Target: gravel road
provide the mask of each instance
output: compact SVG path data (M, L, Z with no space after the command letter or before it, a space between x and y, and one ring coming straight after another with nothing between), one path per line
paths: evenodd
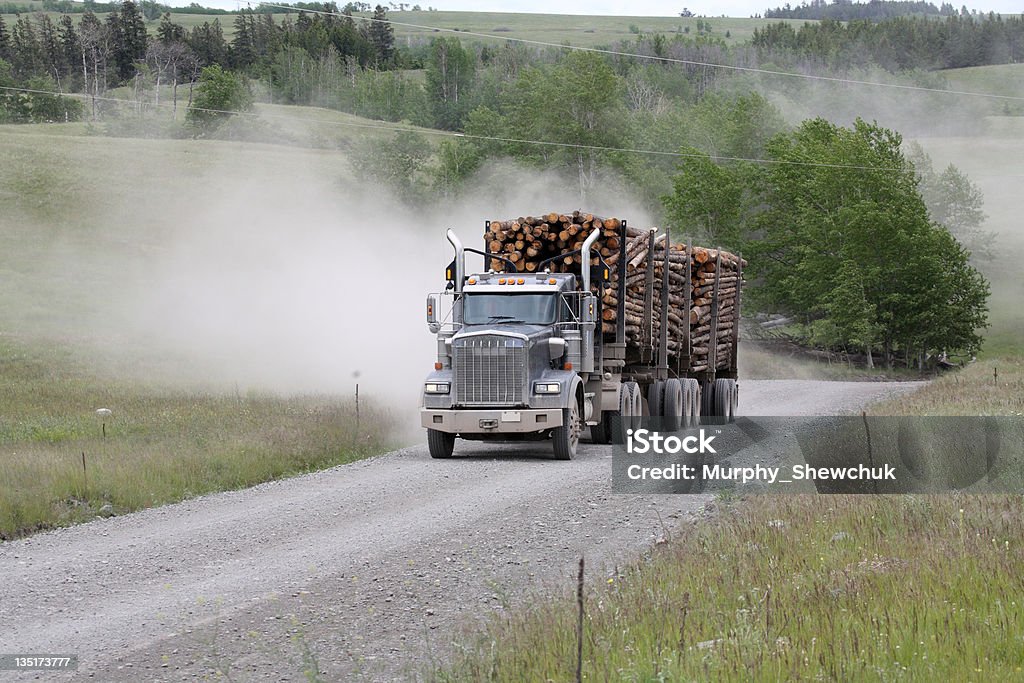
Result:
M549 444L489 447L459 441L452 461L432 461L423 445L297 478L197 499L0 544L0 653L77 653L81 665L74 675L0 673L0 680L192 681L226 676L232 680L303 680L304 658L314 655L327 680L404 680L420 678L432 664L443 664L452 647L470 638L476 624L494 613L569 587L580 555L586 556L590 580L613 573L617 565L633 561L674 526L702 515L711 499L708 495L670 496L613 495L610 490L610 447L582 446L578 458L569 462L546 460ZM747 415L836 414L917 386L908 383L783 381L743 381L740 412Z

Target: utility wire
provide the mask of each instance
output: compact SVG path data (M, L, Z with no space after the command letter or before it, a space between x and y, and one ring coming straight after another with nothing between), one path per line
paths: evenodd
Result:
M315 120L297 116L264 112L244 112L198 107L192 105L189 109L195 111L258 118L292 120L312 124L321 123L340 126L398 132L410 132L449 138L461 138L481 141L542 146L591 151L626 153L678 158L705 158L717 161L744 162L771 165L783 165L856 170L902 172L910 169L894 167L836 164L806 161L735 157L729 156L595 145L490 136L380 123L367 123L351 121L325 120ZM137 101L101 96L94 97L86 93L66 93L21 87L0 86L0 90L45 95L81 98L90 101L116 102L125 105L137 105ZM143 103L148 107L173 107L174 103Z
M900 84L861 80L741 66L640 54L593 47L564 44L449 28L436 27L371 17L357 17L362 20L431 31L451 33L501 41L514 42L531 45L641 59L653 61L769 75L845 84L962 96L970 96L1012 101L1024 101L1024 96L1005 95ZM289 10L293 13L308 13L329 16L350 16L343 13L320 10L302 9L288 5L259 2L259 6Z

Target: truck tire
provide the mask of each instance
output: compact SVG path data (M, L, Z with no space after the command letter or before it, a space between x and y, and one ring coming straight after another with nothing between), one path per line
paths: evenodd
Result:
M670 378L665 382L664 411L664 420L663 424L666 431L673 432L678 431L682 425L685 409L684 405L683 386L681 381L676 378Z
M658 380L651 383L648 388L648 405L651 418L663 416L663 411L665 391L665 382Z
M578 404L574 401L569 408L563 410L563 425L552 431L554 458L558 460L571 460L576 454L582 426Z
M714 383L714 415L728 422L734 422L735 392L735 384L734 380L728 379L716 379Z
M427 438L428 446L431 457L436 459L447 458L451 458L453 453L455 438L454 434L427 428Z
M634 382L629 382L625 385L628 390L630 406L628 416L627 424L624 425L625 428L636 430L641 428L641 422L643 415L643 405L642 394L638 383ZM623 413L624 419L627 413Z
M703 422L708 423L714 421L709 418L715 418L715 382L703 383L700 399L700 415Z
M683 428L688 429L696 427L699 423L701 404L701 395L699 383L695 379L689 378L683 381L683 399L684 405Z
M608 410L602 411L601 420L596 424L591 426L591 434L592 442L596 444L611 444L613 441L616 422L621 422L624 399L628 396L626 385L621 384L619 394L619 408L616 410Z

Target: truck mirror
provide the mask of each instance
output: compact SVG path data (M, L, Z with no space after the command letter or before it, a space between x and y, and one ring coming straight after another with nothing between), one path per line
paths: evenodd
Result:
M548 339L550 359L552 360L556 360L562 357L565 353L567 346L567 341L561 338L553 337Z
M431 294L427 296L426 309L426 314L429 331L433 334L436 334L440 329L440 325L438 322L437 314L438 298L436 294Z

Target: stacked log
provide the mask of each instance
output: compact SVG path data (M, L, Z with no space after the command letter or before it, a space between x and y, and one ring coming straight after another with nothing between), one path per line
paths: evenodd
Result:
M580 254L568 256L563 254L581 249L584 241L596 228L602 230L602 236L594 250L607 260L619 251L619 239L622 221L615 218L603 218L577 211L567 214L551 213L539 216L527 216L512 220L490 220L485 238L488 250L511 261L520 272L536 272L541 263L549 258L556 259L542 267L553 272L578 271L581 260ZM498 271L505 270L505 263L492 258L490 268ZM636 236L641 232L629 227L627 233ZM596 254L592 261L597 264Z
M612 280L602 294L602 328L606 341L614 341L617 317L620 239L626 238L625 326L626 342L633 358L643 348L652 350L655 359L660 337L660 306L666 250L665 234L655 236L654 249L650 249L650 231L629 227L623 232L621 220L576 211L566 214L558 213L490 221L486 237L488 250L509 260L521 273L548 269L555 272L579 272L582 258L577 252L594 229L602 230L601 237L595 245L592 265L599 263L598 254L610 267ZM747 263L730 252L673 242L667 246L669 291L667 346L670 366L697 372L710 368L729 368L735 348L734 339L738 325L737 301L742 281L742 267ZM645 321L645 305L648 275L651 275L652 315ZM507 270L506 263L491 258L491 269ZM690 306L686 306L687 284L689 288ZM718 291L716 312L714 292L717 285ZM717 323L712 330L713 319L717 316Z
M718 369L730 367L738 324L736 305L741 284L741 259L728 251L691 246L688 253L686 244L673 242L668 249L669 302L667 319L669 367L681 366L680 359L690 356L685 368L694 373L709 369L712 363ZM657 237L653 254L649 252L649 235L633 238L642 244L627 262L626 271L625 331L627 344L635 348L646 347L652 350L651 356L655 359L660 337L660 307L666 249L663 235ZM617 275L615 271L613 286L605 290L603 297L602 327L606 340L614 337L617 315L618 294ZM649 322L644 320L648 273L653 273L651 292L652 310ZM690 291L690 306L686 308L686 289L688 283ZM717 312L714 305L716 281L718 286ZM689 330L689 353L687 353L687 326ZM687 281L687 260L689 260L689 281ZM647 263L653 255L653 268ZM717 316L716 326L712 330L712 323Z

